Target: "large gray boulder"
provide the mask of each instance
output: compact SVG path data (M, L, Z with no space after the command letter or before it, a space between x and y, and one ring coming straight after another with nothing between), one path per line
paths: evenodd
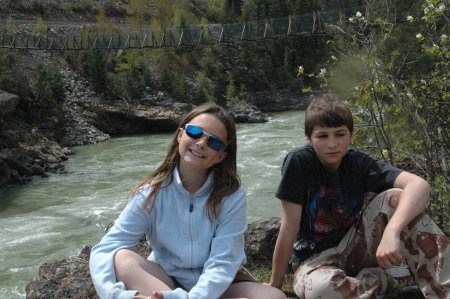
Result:
M10 115L11 115L15 112L16 108L16 107L19 103L19 97L16 95L8 93L4 91L0 90L0 117L4 117Z

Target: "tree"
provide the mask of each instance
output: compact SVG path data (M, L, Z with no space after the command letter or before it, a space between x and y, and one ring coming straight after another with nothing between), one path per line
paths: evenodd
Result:
M62 76L59 67L54 63L46 67L42 61L38 61L33 72L31 81L35 98L29 99L26 104L28 113L33 121L38 122L46 120L50 116L58 116L61 112L61 104L65 97L65 91Z
M108 83L106 71L106 65L107 63L103 53L105 52L93 50L95 51L89 51L86 59L84 65L84 69L93 88L95 92L100 93L105 92L107 89Z
M332 26L334 39L328 41L335 47L336 57L329 60L329 67L322 70L317 76L324 80L324 88L339 93L350 102L354 111L357 131L354 145L371 150L380 157L394 164L403 161L413 161L415 165L413 169L432 183L434 200L428 211L437 223L448 232L450 175L449 171L450 141L450 86L448 78L450 78L450 41L447 35L450 23L448 2L438 0L424 0L420 7L413 5L408 7L409 11L384 10L379 1L370 1L369 9L365 13L359 12L349 19L351 24L342 23ZM398 23L398 16L406 15L404 22Z
M225 0L224 9L225 14L223 15L227 16L228 21L233 21L237 19L241 15L243 6L243 1L241 0Z
M186 77L183 73L176 75L175 95L178 101L186 103L188 103L190 99L188 93L188 86Z
M226 99L225 94L226 96L227 80L228 82L227 77L219 68L215 69L214 74L212 78L213 82L213 96L216 103L222 106L226 106Z
M236 95L236 88L235 83L233 79L234 78L230 78L229 83L226 90L226 96L229 98L234 98Z
M127 22L130 24L135 25L141 30L143 30L143 26L150 23L151 9L153 0L130 0L126 6L127 18Z
M47 27L44 22L43 23L42 17L37 17L35 32L36 32L36 35L46 35L47 33Z
M176 3L175 0L152 0L152 8L151 12L152 22L152 26L159 29L164 30L170 28L172 24L175 11L176 7Z
M143 53L139 50L126 50L122 51L119 51L115 58L116 60L116 65L114 69L115 73L108 76L108 80L111 80L112 92L115 96L128 101L135 101L141 98L146 88L146 83L145 74L148 73L146 69L147 67L145 63Z
M27 97L31 92L30 88L29 83L25 75L21 66L25 62L21 61L23 56L19 55L19 52L6 49L0 49L0 85L2 90L21 96L23 98Z
M101 33L113 33L116 29L111 20L106 14L106 9L103 7L99 7L99 12L96 18L97 20L96 25L96 29Z
M208 94L206 86L206 76L205 72L201 71L198 74L197 79L197 83L198 89L197 93L195 97L195 104L197 104L198 105L208 101Z
M16 33L17 29L16 25L11 16L9 16L6 21L5 33L9 35L12 35Z

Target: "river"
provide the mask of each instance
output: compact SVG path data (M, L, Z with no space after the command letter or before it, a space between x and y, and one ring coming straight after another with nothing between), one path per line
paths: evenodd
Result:
M126 203L126 196L130 189L159 165L165 156L172 134L155 134L117 137L105 142L71 148L76 153L65 163L67 174L55 174L45 178L35 177L31 183L0 194L1 247L0 256L0 298L25 298L25 286L37 274L40 265L63 257L78 255L85 245L95 245L103 235L108 224L114 221ZM238 124L238 170L243 185L247 189L249 222L280 215L280 203L274 196L280 177L280 170L283 159L288 151L306 143L302 127L304 116L304 111L291 111L272 114L270 122L259 124Z

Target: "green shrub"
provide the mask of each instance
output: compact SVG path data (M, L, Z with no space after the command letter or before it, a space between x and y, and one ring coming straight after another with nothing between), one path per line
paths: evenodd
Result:
M22 60L19 52L6 49L0 49L0 83L1 89L5 91L10 93L15 94L23 98L28 96L31 92L30 86L28 81L21 67L22 63Z

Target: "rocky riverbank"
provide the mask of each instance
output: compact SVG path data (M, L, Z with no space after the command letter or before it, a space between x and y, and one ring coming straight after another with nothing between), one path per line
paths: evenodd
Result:
M192 104L179 103L165 97L161 93L142 99L138 105L130 105L125 102L101 102L80 87L76 90L69 91L70 95L63 106L64 117L60 120L53 120L57 126L61 126L60 137L51 138L58 134L54 132L44 132L41 128L31 125L24 120L17 116L17 109L20 99L14 95L0 91L0 189L9 186L19 185L28 182L32 176L58 172L64 172L64 162L72 152L69 147L106 141L115 135L121 134L169 132L175 130L182 116L193 108ZM273 103L272 109L268 108L268 95L254 95L255 105L240 106L229 110L238 122L267 122L267 115L257 108L258 100L262 99L266 110L280 110L278 103ZM305 104L297 104L298 108ZM289 108L285 106L285 110Z
M77 257L67 257L48 263L43 264L40 268L39 273L26 287L26 299L33 299L68 298L98 298L89 273L89 260L91 245L85 247ZM251 223L245 235L246 242L245 251L248 259L254 262L261 262L266 264L271 261L272 255L274 248L280 225L280 219L275 217ZM139 244L132 249L142 256L147 257L151 251L150 246L146 243L145 238L141 238Z
M131 104L125 101L106 101L90 89L87 81L75 72L67 68L61 68L67 97L62 105L62 114L60 118L50 118L46 124L32 124L20 108L21 99L17 96L0 90L0 189L26 183L35 175L45 176L51 173L64 172L64 162L72 152L69 147L106 141L115 135L124 134L170 132L174 131L183 115L193 108L192 104L178 102L160 92L149 94L137 103ZM229 109L237 123L252 122L267 122L269 111L281 111L295 109L304 109L308 102L308 98L303 98L286 91L249 93L247 104L235 106ZM49 54L42 52L39 59L43 59L50 63L51 58Z

